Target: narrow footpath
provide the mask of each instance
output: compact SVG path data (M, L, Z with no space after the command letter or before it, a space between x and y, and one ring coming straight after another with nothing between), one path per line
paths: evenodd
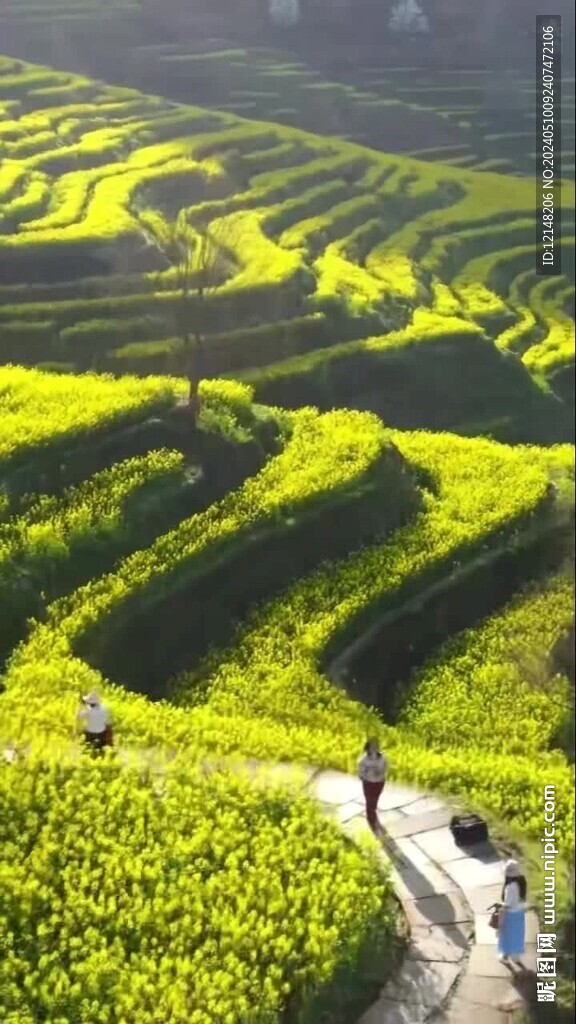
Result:
M449 828L450 819L458 809L437 796L394 783L387 783L379 803L379 818L386 835L378 850L409 924L410 935L408 951L398 977L385 982L378 998L356 1024L501 1024L510 1024L513 1013L526 1005L525 993L534 986L538 918L532 910L527 913L524 969L500 964L496 954L496 933L490 928L488 907L500 898L503 878L503 862L490 842L464 851L455 844ZM313 798L323 813L333 819L352 841L371 833L365 819L361 782L351 775L332 770L286 764L267 764L247 759L237 767L265 785L286 785ZM123 760L134 763L135 751L118 751ZM140 763L148 761L145 752L135 755ZM152 753L152 770L161 770ZM383 980L388 973L383 964Z
M502 1024L509 1024L512 1013L525 1005L525 989L534 983L538 920L534 911L528 911L524 969L503 966L497 959L495 932L490 928L488 907L500 898L503 878L503 862L490 842L464 851L455 844L448 825L457 808L447 804L442 798L388 782L380 800L379 815L385 834L380 854L389 871L410 928L409 949L398 978L386 983L377 1002L364 1014L358 1024ZM332 771L311 771L304 788L318 801L323 811L335 818L350 837L369 831L364 816L364 805L360 782L352 776Z

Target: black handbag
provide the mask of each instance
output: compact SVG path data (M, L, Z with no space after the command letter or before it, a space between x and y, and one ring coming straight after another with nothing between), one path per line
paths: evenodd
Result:
M450 822L450 829L455 842L459 846L464 847L468 847L488 841L488 828L486 822L477 815L473 814L467 815L457 815L453 816Z
M501 903L497 903L488 908L491 912L488 923L491 928L498 930L500 926L501 915L500 911L501 911Z

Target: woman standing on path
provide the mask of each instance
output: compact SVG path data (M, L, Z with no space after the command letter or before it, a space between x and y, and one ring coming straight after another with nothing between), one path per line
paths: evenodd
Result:
M519 966L523 966L520 957L525 953L525 926L527 885L525 877L521 872L518 862L514 860L508 860L504 867L505 878L502 893L502 903L499 913L498 938L498 951L500 961L504 963L510 960Z
M366 806L366 815L369 826L375 834L379 834L382 830L377 818L377 805L385 784L388 768L388 761L380 751L377 739L369 739L365 745L364 752L358 763L358 773L362 782Z

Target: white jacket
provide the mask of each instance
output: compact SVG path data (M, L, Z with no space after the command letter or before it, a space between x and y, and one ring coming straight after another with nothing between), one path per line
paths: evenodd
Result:
M526 906L525 902L520 899L520 888L518 882L512 880L504 883L504 896L503 905L508 911L525 910Z
M361 780L367 782L384 782L388 772L388 762L385 756L381 754L377 755L365 754L358 760L358 773Z
M105 731L110 722L108 711L102 704L96 705L87 705L81 708L78 713L78 719L85 731L92 734L99 734Z

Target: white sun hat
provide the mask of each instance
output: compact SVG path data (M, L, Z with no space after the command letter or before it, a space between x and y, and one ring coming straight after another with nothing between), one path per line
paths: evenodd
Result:
M100 703L99 696L96 692L92 691L84 696L84 701L88 704L93 704L97 705Z
M517 876L521 874L520 866L518 862L514 859L509 859L504 866L504 874L506 878Z

